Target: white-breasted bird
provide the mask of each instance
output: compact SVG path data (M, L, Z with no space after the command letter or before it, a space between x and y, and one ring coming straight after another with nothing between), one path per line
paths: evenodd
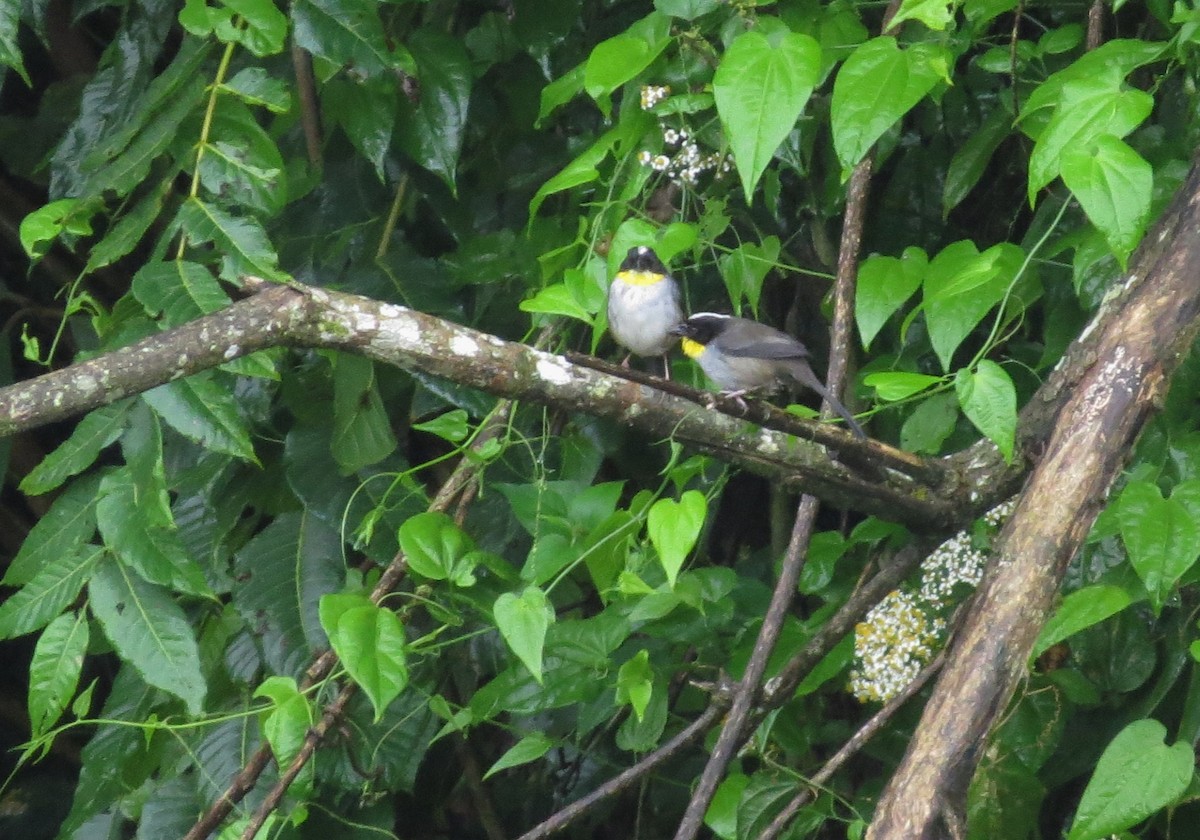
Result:
M670 366L666 355L678 338L672 331L685 320L680 301L680 289L653 249L647 246L636 246L629 250L609 288L607 309L609 329L617 343L633 354L640 356L663 355L666 378L670 378ZM621 364L627 365L628 355Z

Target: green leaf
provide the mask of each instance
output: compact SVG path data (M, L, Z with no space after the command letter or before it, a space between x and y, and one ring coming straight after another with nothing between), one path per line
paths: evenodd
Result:
M713 78L713 90L717 109L740 176L747 202L751 202L754 189L778 147L793 129L816 84L821 64L821 47L812 37L787 31L775 40L758 31L752 30L739 35L725 52Z
M89 582L90 607L119 656L134 667L146 683L182 699L190 715L200 715L207 686L200 670L199 652L190 624L181 608L159 587L141 580L117 562L109 561L99 566Z
M963 412L979 430L995 443L1007 462L1012 460L1017 414L1015 387L1007 373L996 363L986 359L981 361L974 372L962 368L955 377L955 389Z
M405 553L409 567L418 574L432 580L452 579L457 583L469 576L470 554L474 549L474 544L449 516L439 512L429 511L409 518L399 528L398 539L401 550Z
M638 110L633 116L625 113L620 124L606 132L588 148L542 185L536 192L530 202L529 213L531 223L545 199L550 195L598 180L599 176L598 165L617 147L627 147L638 142L650 125L650 116Z
M276 761L280 767L287 767L298 754L314 721L313 708L304 694L300 692L294 678L289 676L273 675L264 680L255 690L253 696L269 699L271 703L270 710L261 716L263 733L267 739Z
M956 395L952 393L939 393L931 396L922 401L905 421L901 431L901 447L907 451L939 454L942 446L954 431L959 414Z
M378 387L373 360L355 354L339 353L334 355L333 365L334 403L334 428L330 444L332 453L344 475L348 475L383 459L396 449L397 442Z
M1074 146L1063 152L1061 173L1065 183L1075 195L1090 220L1102 232L1123 269L1131 252L1141 239L1150 216L1153 190L1153 169L1145 159L1121 140L1111 135L1097 137L1089 146Z
M583 91L585 70L586 65L581 63L560 77L547 84L541 91L539 113L535 124L535 128L542 128L545 119L561 106L571 101Z
M535 731L524 736L512 747L503 754L486 772L483 777L485 781L496 773L509 768L526 764L538 760L557 744L541 732Z
M979 181L998 147L1008 135L1012 125L1012 115L1003 108L996 108L984 120L972 136L956 150L948 166L943 187L942 204L943 219L969 194Z
M616 702L630 704L638 720L642 720L650 702L653 688L653 670L649 663L649 651L642 649L619 668L616 691Z
M239 281L240 277L247 274L260 276L266 279L282 280L287 278L286 273L279 270L276 253L260 223L251 217L237 217L214 205L193 197L186 200L180 208L176 221L193 244L212 243L223 257L221 276L233 282Z
M903 0L895 15L890 21L889 29L893 29L903 22L909 20L918 20L931 30L938 31L944 31L953 19L953 8L955 4L942 0Z
M148 524L162 528L174 528L175 524L168 492L164 458L161 425L157 417L144 402L136 402L131 413L129 426L122 437L121 444L128 468L127 473L136 489L131 495L138 507L139 516ZM99 493L104 494L103 485Z
M1023 104L1020 118L1021 122L1039 110L1052 107L1070 99L1062 93L1068 83L1093 80L1112 91L1118 90L1120 83L1130 72L1138 67L1159 59L1164 52L1165 44L1135 39L1113 39L1085 53L1065 68L1052 74L1033 91Z
M287 199L282 157L277 149L267 140L268 149L263 148L262 138L257 136L245 137L223 133L223 139L214 140L204 145L198 168L200 182L207 191L227 202L240 205L267 216L275 215L282 209Z
M291 109L292 101L291 90L288 84L281 79L271 76L263 67L245 67L221 85L221 90L233 94L247 104L265 108L275 114L283 114ZM293 16L297 5L292 4Z
M888 319L900 309L919 287L928 265L928 257L922 249L909 246L899 258L874 255L861 263L857 280L855 314L859 330L864 346L868 347Z
M330 642L352 678L366 693L375 710L375 722L379 721L389 705L408 684L408 671L406 661L406 639L403 626L396 614L388 609L374 605L350 608L337 617L336 633L330 634Z
M1187 496L1194 489L1195 481L1179 485L1171 498L1165 499L1156 485L1147 481L1134 481L1127 485L1119 497L1117 514L1122 538L1129 553L1130 563L1145 585L1155 612L1159 612L1173 590L1176 583L1200 558L1200 526L1189 508L1178 496Z
M162 315L164 327L175 327L227 306L231 300L208 270L199 264L182 260L146 262L133 277L132 293L151 316Z
M571 289L565 284L560 283L544 287L533 296L520 302L519 307L521 311L569 317L582 321L590 326L594 325L594 316L576 298Z
M950 371L954 353L962 342L996 304L1002 301L1023 260L1023 254L1017 246L1006 243L994 246L980 255L970 241L960 241L947 246L931 261L924 281L925 315L931 343L945 370Z
M35 574L32 579L0 605L0 639L16 637L37 630L49 623L73 603L105 551L95 546L85 545L52 559Z
M75 692L89 641L89 625L83 613L67 613L60 615L46 627L39 638L31 660L29 677L28 708L32 732L35 738L46 732L56 723Z
M29 582L48 565L65 555L77 553L92 538L96 530L95 508L100 478L99 474L74 482L54 500L48 511L40 517L25 537L18 552L9 565L1 583L10 586L20 586Z
M85 273L90 273L113 263L133 251L162 211L164 205L165 193L163 189L157 189L136 202L130 211L122 215L106 232L101 240L91 247L85 269Z
M1111 741L1100 758L1079 803L1067 840L1099 840L1136 825L1155 813L1171 805L1183 795L1194 775L1194 755L1190 744L1178 742L1168 747L1164 742L1168 731L1157 720L1143 719L1129 724Z
M460 40L433 29L422 29L410 37L408 45L417 63L420 81L420 102L415 108L402 96L399 101L399 134L402 147L416 162L441 178L456 196L456 171L464 137L473 76L470 60Z
M339 78L331 79L322 90L322 114L329 121L340 126L360 154L371 162L381 183L386 183L385 164L394 134L398 105L394 81L384 76L359 83Z
M718 259L718 264L732 304L736 311L744 297L750 305L751 311L757 315L762 286L767 274L777 265L781 246L780 240L775 236L767 236L760 245L746 242Z
M654 0L654 7L663 14L690 21L716 10L722 6L722 0Z
M238 413L236 399L231 390L222 387L208 374L196 374L185 379L159 386L144 393L142 397L162 420L185 437L209 449L257 463L249 433Z
M688 489L677 502L670 499L660 499L650 508L647 518L647 531L666 573L669 586L673 588L684 561L695 545L704 523L707 511L707 501L704 495L698 491Z
M494 619L502 637L508 646L526 667L539 684L543 683L542 666L543 643L548 629L555 619L554 610L545 593L537 586L529 586L519 596L513 593L504 593L496 601L493 608Z
M20 223L19 238L26 255L32 260L40 260L47 252L51 244L63 233L79 236L92 234L91 218L96 206L76 198L66 198L51 202L25 216Z
M1035 658L1057 643L1122 611L1134 601L1129 593L1122 587L1110 584L1094 584L1075 591L1066 596L1052 617L1043 627L1031 652L1031 658Z
M442 414L431 420L414 424L410 428L432 434L452 443L460 443L467 438L470 433L469 417L466 411L461 409L453 409Z
M270 0L222 0L223 8L208 7L203 0L187 0L184 8L178 15L182 26L193 34L201 37L211 34L223 42L240 44L260 58L283 51L289 22Z
M349 67L362 76L370 77L393 68L396 63L389 52L379 13L379 5L369 0L295 0L290 7L295 41L300 46L338 66Z
M896 123L926 95L943 75L945 59L941 51L912 47L901 51L894 38L882 36L858 45L840 70L834 84L831 107L831 121L835 148L843 168L848 170L859 162L883 133Z
M8 67L17 72L28 87L34 87L24 66L18 40L18 33L21 16L21 3L16 0L4 0L0 5L0 64Z
M19 490L29 495L40 495L58 487L70 477L80 473L92 465L102 450L114 442L124 430L132 403L132 400L122 400L93 411L83 418L67 440L51 453L22 479Z
M882 400L888 402L900 401L943 382L943 378L922 374L903 372L882 372L870 374L864 378L864 384L875 389L878 397Z
M106 545L119 560L146 580L184 593L205 597L215 597L207 583L202 568L188 554L175 530L147 521L137 497L142 488L135 484L129 471L124 469L106 476L101 483L96 512L98 526Z

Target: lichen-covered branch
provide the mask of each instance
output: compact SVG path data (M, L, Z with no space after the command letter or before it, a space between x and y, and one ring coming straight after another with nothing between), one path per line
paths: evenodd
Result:
M883 793L868 837L872 840L931 840L962 821L967 788L989 732L1026 670L1028 655L1053 603L1068 563L1078 551L1147 418L1152 414L1169 378L1200 329L1200 235L1200 168L1195 164L1176 200L1148 237L1147 244L1118 294L1119 309L1094 324L1094 350L1056 419L1044 455L1037 464L1000 539L998 555L985 578L902 762Z

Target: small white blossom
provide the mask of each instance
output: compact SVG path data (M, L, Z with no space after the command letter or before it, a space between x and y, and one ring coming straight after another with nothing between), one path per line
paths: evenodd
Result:
M665 85L661 86L647 85L641 88L640 102L642 110L649 110L664 99L670 94L670 87Z

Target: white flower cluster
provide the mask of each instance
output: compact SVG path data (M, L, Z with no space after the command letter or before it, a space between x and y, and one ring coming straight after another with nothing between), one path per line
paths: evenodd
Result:
M974 588L982 578L988 555L973 546L970 531L961 531L934 550L921 564L920 584L916 595L898 590L892 592L873 608L856 628L855 651L858 667L851 671L849 689L860 702L885 702L898 694L933 656L946 630L945 620L938 615L953 606L955 590L963 586ZM995 530L1011 514L1015 501L1009 500L988 511L982 520Z
M890 593L868 613L864 622L857 625L855 635L855 653L861 665L850 673L850 692L862 702L886 701L898 693L914 679L925 663L933 656L936 644L945 628L942 619L931 619L911 594L897 590Z
M663 100L669 95L671 90L669 86L663 85L658 86L652 85L646 85L641 88L640 102L642 110L649 110Z
M730 157L719 152L703 153L693 137L686 129L663 127L663 143L674 152L653 154L645 149L638 154L639 163L656 171L665 173L673 180L688 186L696 185L701 175L710 170L715 170L714 178L719 178L733 169ZM641 88L641 107L645 110L651 109L670 94L669 86L647 86Z

